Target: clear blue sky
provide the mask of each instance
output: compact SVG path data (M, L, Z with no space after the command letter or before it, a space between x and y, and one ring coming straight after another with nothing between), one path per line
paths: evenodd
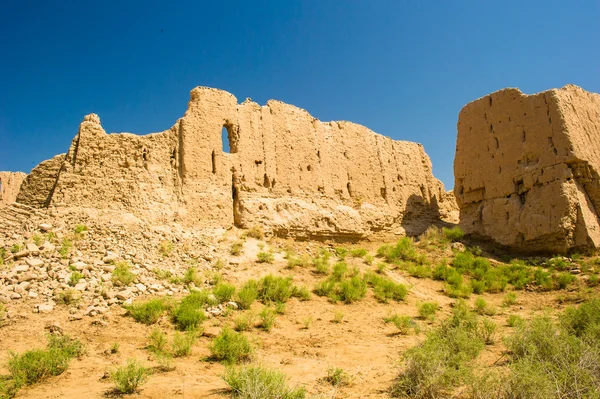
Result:
M30 171L40 161L66 151L85 113L98 113L107 132L151 133L169 128L186 109L190 89L201 84L230 91L242 102L247 96L263 105L271 97L302 107L321 120L351 120L394 138L423 143L433 162L435 175L450 189L453 185L452 165L455 150L457 114L467 102L504 87L518 87L528 94L573 83L591 91L600 92L600 1L454 1L352 0L152 1L55 1L3 0L0 5L0 170Z

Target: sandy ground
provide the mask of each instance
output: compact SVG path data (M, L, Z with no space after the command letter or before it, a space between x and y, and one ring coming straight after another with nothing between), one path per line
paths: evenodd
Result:
M454 300L442 294L442 283L427 279L416 279L397 269L386 272L388 276L411 287L406 301L384 304L377 301L370 290L365 299L350 305L330 303L327 299L313 295L310 301L289 300L284 315L278 315L275 327L269 332L256 328L244 333L258 346L253 361L280 370L289 376L291 385L304 385L310 394L323 398L389 398L387 392L399 370L402 352L424 339L426 332L449 314ZM20 352L45 345L45 325L58 323L65 333L78 338L85 344L86 354L80 359L73 360L67 372L37 385L20 389L17 398L112 398L114 385L107 376L107 372L133 357L152 367L158 365L146 348L148 335L157 326L172 337L175 330L166 316L155 326L147 326L137 323L120 307L113 307L110 313L101 317L70 321L67 306L58 306L52 314L33 314L31 305L25 304L9 305L10 319L0 330L0 374L7 374L6 364L11 352ZM211 338L203 336L195 344L190 357L174 359L175 370L168 372L155 372L137 394L126 396L140 398L227 398L231 395L221 377L226 368L221 364L207 360ZM288 269L282 253L278 252L274 264L260 264L255 262L259 241L250 238L246 241L244 253L222 271L224 278L238 285L249 278L256 278L269 272L292 276L295 283L311 287L322 277L313 273L313 267ZM526 318L545 312L554 312L567 305L558 303L557 297L578 296L564 291L541 293L519 291L517 305L502 307L503 294L483 294L486 301L497 308L497 314L491 317L499 327L498 336L510 334L511 328L506 325L508 314L518 314ZM422 329L421 334L399 335L393 325L384 323L383 318L392 312L413 317ZM323 380L331 366L343 368L352 378L351 384L336 389ZM487 346L478 361L482 368L491 366L502 357L503 347L500 338L494 345ZM433 323L418 320L418 305L426 301L437 301L441 307ZM231 322L238 311L230 315L212 318L204 322L205 332L212 335ZM298 252L313 252L321 244L274 241L273 248L295 246ZM374 265L368 265L361 259L348 258L348 262L364 271L376 269ZM337 324L332 321L336 312L343 312L343 321ZM120 343L117 354L109 354L113 343ZM366 244L373 255L378 243ZM255 302L253 309L258 312L264 305ZM224 240L221 245L228 247L230 240ZM473 295L468 301L472 304L477 296Z

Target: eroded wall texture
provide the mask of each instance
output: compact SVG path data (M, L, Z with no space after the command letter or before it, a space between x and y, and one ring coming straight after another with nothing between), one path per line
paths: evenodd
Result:
M192 91L187 111L169 130L144 136L129 134L106 134L96 114L86 116L67 154L42 163L30 174L19 196L19 202L40 207L87 207L125 210L141 217L162 222L177 221L193 226L244 227L260 225L280 235L361 238L379 231L418 233L439 219L440 211L452 206L452 199L443 191L443 186L432 174L431 163L421 144L393 140L375 133L363 126L348 122L320 122L304 110L278 101L270 101L262 107L248 99L239 105L234 95L217 89L198 87ZM223 152L222 128L226 129L231 152Z
M27 174L20 172L0 172L0 208L12 204L16 199L21 185Z
M490 238L500 244L527 252L566 252L570 250L591 249L600 247L600 228L597 210L600 206L600 95L588 92L576 86L568 85L562 88L527 96L516 89L504 89L467 104L459 114L457 147L454 166L455 176L454 192L460 208L460 225L468 233Z

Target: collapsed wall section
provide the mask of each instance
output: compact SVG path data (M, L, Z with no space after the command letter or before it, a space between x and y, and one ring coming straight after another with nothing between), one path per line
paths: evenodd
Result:
M66 207L74 206L128 211L139 217L166 222L175 221L198 227L262 226L281 235L360 238L381 231L417 234L439 219L440 200L448 200L442 185L432 174L431 163L420 144L392 140L359 125L348 122L320 122L304 110L278 101L269 101L264 107L249 100L239 104L232 94L216 89L200 87L192 90L188 110L170 130L145 136L126 134L106 134L95 114L86 116L66 156L47 161L36 168L20 198L26 203L37 206ZM224 153L221 133L225 127L231 150Z
M22 183L25 179L27 175L21 172L0 172L0 208L11 204L15 202L20 189Z
M600 226L596 210L600 203L598 172L600 165L600 96L569 84L561 89L555 89L533 95L525 95L517 89L506 89L491 94L466 105L459 114L458 135L455 162L455 196L460 208L460 225L466 232L491 239L502 245L528 252L566 252L573 249L597 248L600 244Z

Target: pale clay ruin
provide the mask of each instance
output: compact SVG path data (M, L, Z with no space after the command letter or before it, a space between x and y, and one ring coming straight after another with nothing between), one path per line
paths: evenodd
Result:
M3 191L0 207L13 202L53 212L71 208L116 212L157 224L179 223L190 228L248 228L258 225L277 235L308 238L357 240L379 234L418 234L439 221L456 222L459 203L461 227L472 236L489 239L513 250L528 252L566 252L570 250L593 249L600 247L600 222L595 208L600 205L600 96L570 85L529 96L516 89L504 89L467 104L459 114L455 166L455 199L432 174L431 161L420 144L392 140L351 122L321 122L297 107L272 100L262 107L248 99L239 105L235 97L224 91L202 87L193 89L187 111L169 130L144 136L129 134L106 134L96 114L86 115L66 155L62 154L41 163L28 174L2 172ZM231 153L223 152L222 129L227 129Z

